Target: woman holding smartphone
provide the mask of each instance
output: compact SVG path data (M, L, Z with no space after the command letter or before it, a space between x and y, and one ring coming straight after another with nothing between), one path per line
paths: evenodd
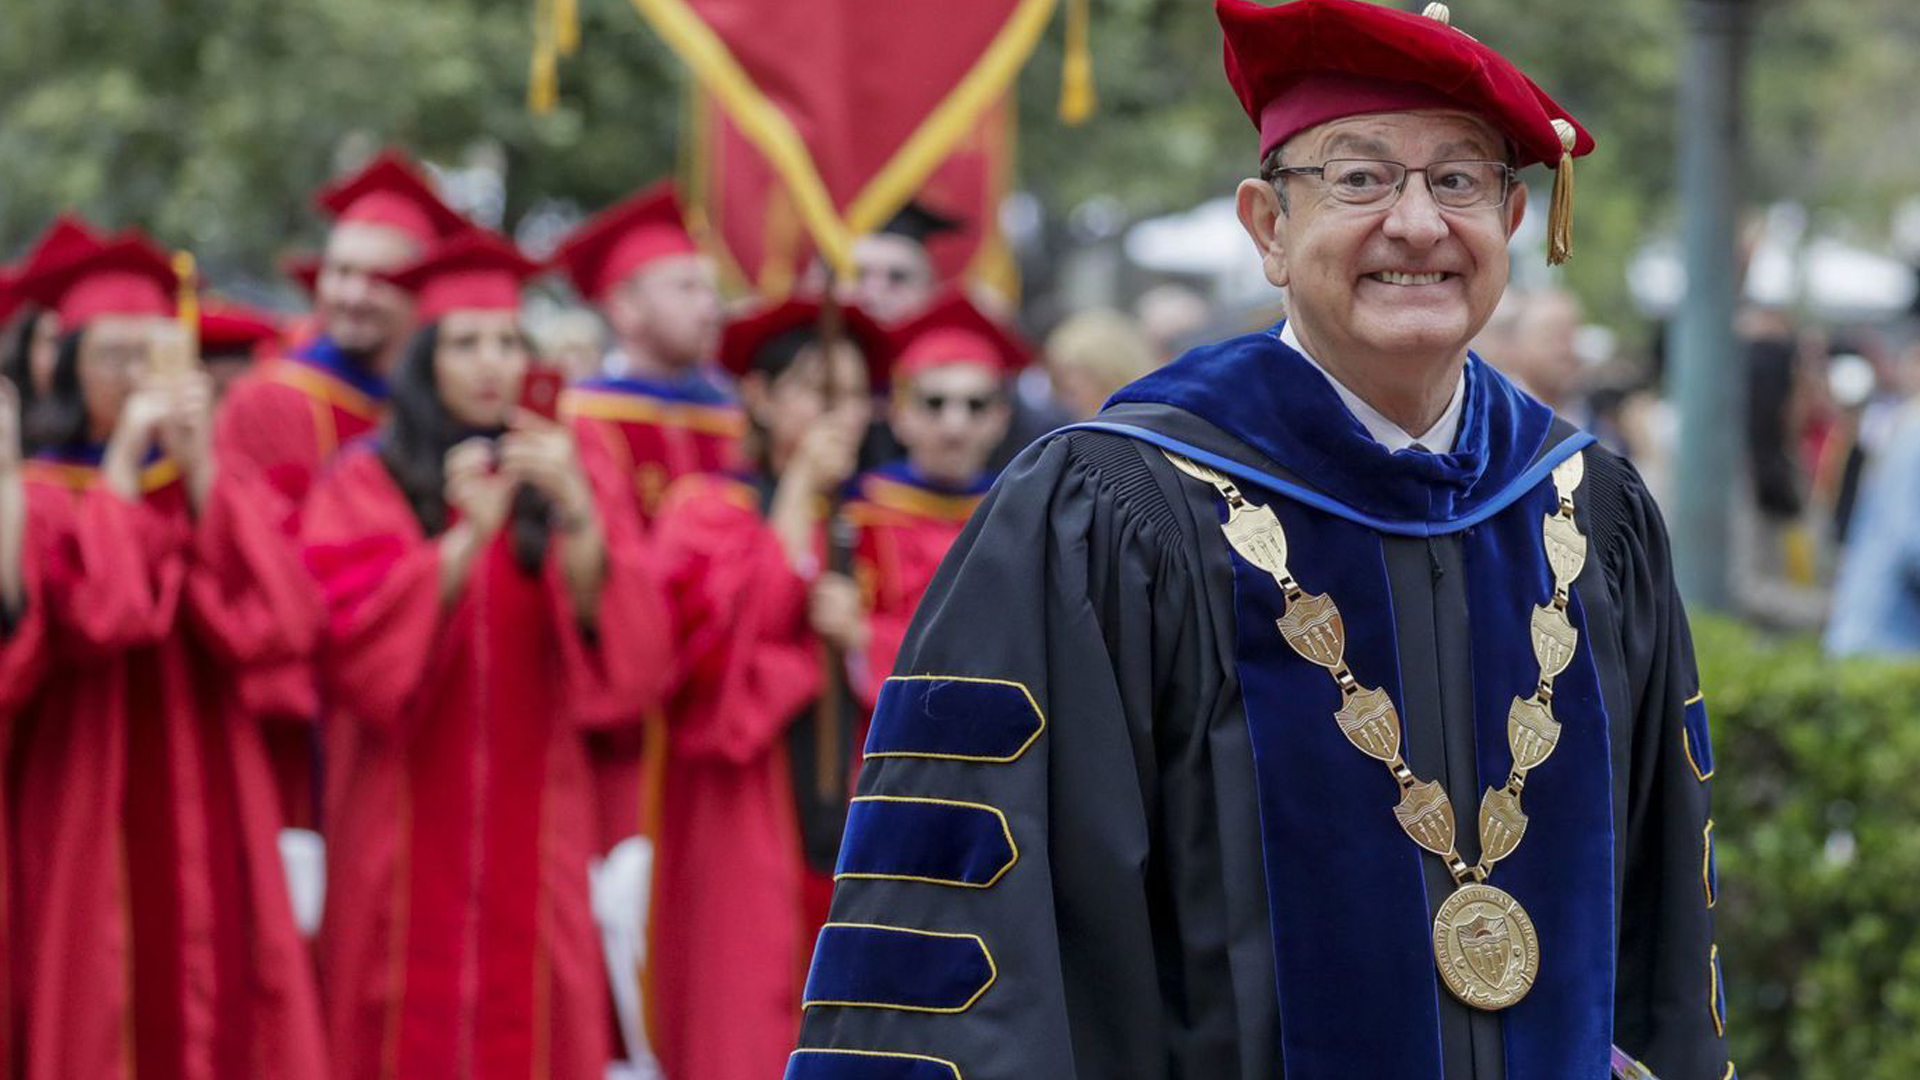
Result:
M65 330L49 385L27 419L36 453L18 469L25 511L22 570L7 607L20 613L6 641L7 689L0 710L17 706L8 757L12 823L12 991L23 1077L317 1078L325 1075L316 996L304 948L295 931L275 848L272 787L259 732L232 689L248 666L293 658L311 649L320 616L316 600L295 555L279 540L254 481L217 471L209 450L211 387L186 334L171 318L175 281L165 256L131 236L29 284ZM0 502L7 501L7 462L0 459Z
M630 722L655 700L670 661L665 608L634 537L602 515L568 429L519 406L532 361L518 319L520 286L538 270L501 239L475 231L431 253L393 280L414 295L419 328L392 378L391 416L371 442L346 449L303 512L304 553L324 592L328 616L320 662L327 717L332 862L321 950L332 1052L338 1077L600 1080L608 1057L605 988L587 890L587 865L594 838L583 736L599 725Z

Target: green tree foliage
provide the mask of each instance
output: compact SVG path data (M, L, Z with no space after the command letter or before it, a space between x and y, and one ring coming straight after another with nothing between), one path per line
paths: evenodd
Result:
M1729 995L1729 1033L1734 1060L1745 1080L1906 1080L1920 1073L1920 922L1915 922L1914 875L1920 861L1920 788L1911 781L1920 768L1920 663L1826 661L1811 641L1770 642L1728 623L1697 620L1696 639L1716 749L1715 832L1720 891L1716 914Z
M363 156L384 143L402 144L439 163L457 164L478 146L505 156L509 221L542 196L600 204L673 168L680 78L664 49L625 3L586 4L582 60L566 65L563 105L550 116L532 117L524 104L532 3L509 0L9 0L0 20L0 247L13 251L57 209L75 207L111 227L142 224L170 243L191 245L214 270L266 272L274 255L293 243L318 241L318 229L306 198L343 155Z

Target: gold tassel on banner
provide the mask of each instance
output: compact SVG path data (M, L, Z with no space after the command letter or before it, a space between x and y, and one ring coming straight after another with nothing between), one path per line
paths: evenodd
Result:
M552 14L555 45L561 57L570 57L577 52L580 42L580 30L578 0L552 0Z
M1097 104L1090 39L1090 0L1066 0L1065 28L1065 42L1062 66L1059 117L1067 125L1078 125L1090 118Z
M1562 119L1554 119L1552 123L1563 147L1563 152L1556 167L1548 223L1548 263L1556 266L1566 263L1572 254L1572 222L1574 190L1573 153L1577 140L1577 131L1571 123Z
M528 93L528 107L535 115L546 115L557 106L559 91L558 67L560 58L575 54L580 44L578 0L535 0L534 8L533 47L530 65Z

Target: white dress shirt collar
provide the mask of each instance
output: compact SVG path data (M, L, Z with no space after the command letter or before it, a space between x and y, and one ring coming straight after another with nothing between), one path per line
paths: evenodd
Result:
M1465 377L1463 368L1448 404L1439 418L1427 431L1417 437L1409 433L1365 401L1328 372L1301 344L1289 319L1282 327L1279 340L1307 360L1332 386L1343 403L1373 439L1391 452L1412 448L1416 443L1429 452L1450 452L1457 436L1463 412Z

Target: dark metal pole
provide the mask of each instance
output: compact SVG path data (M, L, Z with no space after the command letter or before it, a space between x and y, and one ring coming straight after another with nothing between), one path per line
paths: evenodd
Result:
M1673 466L1674 492L1667 514L1672 531L1677 578L1685 599L1695 609L1727 611L1733 606L1733 590L1729 570L1735 485L1746 481L1740 450L1745 379L1732 327L1741 277L1735 247L1742 141L1741 71L1750 6L1745 0L1686 0L1686 32L1678 105L1678 179L1687 291L1670 331L1670 390L1679 412L1679 439Z

